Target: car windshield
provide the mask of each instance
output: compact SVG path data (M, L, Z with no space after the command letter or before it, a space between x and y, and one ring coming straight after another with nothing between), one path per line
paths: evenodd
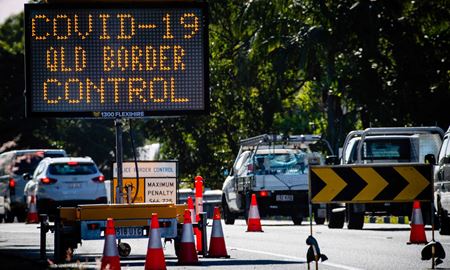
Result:
M86 175L93 174L97 173L97 169L94 163L76 163L72 164L66 163L60 163L58 164L52 164L49 166L49 170L48 172L53 175Z
M308 155L304 152L300 151L298 153L290 152L292 153L274 154L257 154L254 158L255 162L256 174L269 174L280 173L291 174L304 173L306 169L308 161L307 158Z
M368 140L364 142L363 149L363 159L373 160L380 159L388 159L410 161L412 157L411 156L411 144L409 139L384 139L382 140Z

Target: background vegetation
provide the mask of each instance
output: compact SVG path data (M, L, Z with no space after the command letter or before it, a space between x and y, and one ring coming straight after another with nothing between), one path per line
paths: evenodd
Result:
M450 125L450 119L445 111L449 108L450 96L449 82L450 2L443 0L410 1L332 0L210 0L210 51L211 111L210 115L173 118L133 120L133 131L137 146L152 142L162 142L163 158L180 160L180 171L184 179L192 179L197 173L205 177L208 187L219 188L223 180L220 169L231 165L237 152L239 139L264 133L278 133L289 134L310 133L321 134L330 141L335 150L340 146L347 132L353 129L380 126L440 125L444 130ZM109 169L114 159L114 122L105 120L31 119L25 117L24 87L24 48L22 14L8 19L0 28L0 152L13 148L60 147L75 155L88 155L94 158L110 178ZM124 134L125 159L131 157L130 136Z

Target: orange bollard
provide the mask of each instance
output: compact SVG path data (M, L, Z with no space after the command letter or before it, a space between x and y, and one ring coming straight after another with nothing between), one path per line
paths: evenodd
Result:
M145 266L145 270L166 270L166 264L162 246L161 237L159 227L158 217L156 213L152 213L151 226L149 236L148 248L146 258Z
M221 224L221 218L220 211L218 207L215 207L214 210L213 224L212 229L210 241L210 245L208 255L208 257L215 258L230 258L230 257L227 253L224 237L224 236Z
M248 223L247 221L248 227L247 232L263 232L261 224L260 217L259 213L255 194L252 194L251 203L249 210L248 219Z
M198 223L200 219L199 213L203 212L203 180L202 176L196 176L195 179L195 217L196 217L195 221ZM200 230L198 228L194 228L194 232L196 236L197 251L201 253L203 249L202 242L203 244L202 234ZM192 219L193 223L194 219Z
M105 241L102 259L101 260L101 270L107 270L105 269L114 270L121 270L120 261L116 240L116 235L114 226L114 222L112 218L107 218L107 224L105 232Z
M413 206L412 218L411 222L410 241L406 244L424 244L428 243L426 237L423 219L420 205L420 201L414 201Z

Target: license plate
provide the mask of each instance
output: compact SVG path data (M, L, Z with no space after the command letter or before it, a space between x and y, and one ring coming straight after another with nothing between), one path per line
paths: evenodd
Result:
M118 238L125 238L136 237L140 237L144 235L144 231L143 227L117 227L116 230L116 234Z
M276 195L276 201L292 201L294 200L294 196L292 195Z
M81 188L81 183L70 183L68 184L69 188L74 189Z

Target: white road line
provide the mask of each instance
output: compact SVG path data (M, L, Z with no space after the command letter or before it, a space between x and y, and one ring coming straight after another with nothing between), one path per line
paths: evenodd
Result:
M306 258L302 258L291 256L280 254L269 252L262 251L258 250L254 250L242 248L234 247L228 247L229 249L242 251L252 253L260 254L278 257L299 261L305 263L306 263ZM322 262L320 264L329 266L342 269L351 270L363 270L363 269L334 263L328 262Z

